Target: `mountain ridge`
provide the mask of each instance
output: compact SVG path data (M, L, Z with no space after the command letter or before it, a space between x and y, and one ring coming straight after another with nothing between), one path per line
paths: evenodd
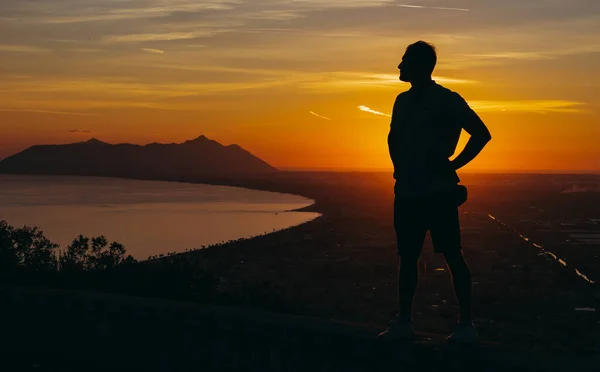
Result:
M175 177L231 177L235 178L274 173L278 170L235 143L227 146L202 135L196 138L180 143L163 144L155 142L143 145L125 143L111 144L94 137L86 141L60 145L52 144L32 146L18 153L0 160L0 173L103 176L156 178Z

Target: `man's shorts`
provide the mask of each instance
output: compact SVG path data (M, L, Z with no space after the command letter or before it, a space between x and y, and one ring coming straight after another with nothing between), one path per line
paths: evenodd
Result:
M394 206L394 226L396 231L398 254L402 256L408 255L417 256L421 253L427 231L430 233L435 253L449 253L458 252L462 250L458 209L455 195L449 191L425 196L413 197L405 197L401 195L396 195Z

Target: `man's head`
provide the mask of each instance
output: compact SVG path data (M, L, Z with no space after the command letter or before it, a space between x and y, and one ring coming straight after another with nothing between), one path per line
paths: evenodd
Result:
M400 80L406 82L412 82L430 79L437 62L437 56L435 47L431 44L423 41L419 41L408 46L401 62L398 67L400 71Z

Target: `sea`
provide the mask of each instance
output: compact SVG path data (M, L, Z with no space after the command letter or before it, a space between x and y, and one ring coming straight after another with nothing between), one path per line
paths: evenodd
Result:
M124 244L128 253L140 261L154 256L185 252L235 240L263 235L305 223L321 216L316 213L294 211L314 204L312 200L300 196L232 187L188 183L71 176L42 176L0 175L0 220L4 220L14 227L35 226L42 230L47 238L65 248L80 235L90 237L105 236L110 243L114 241Z

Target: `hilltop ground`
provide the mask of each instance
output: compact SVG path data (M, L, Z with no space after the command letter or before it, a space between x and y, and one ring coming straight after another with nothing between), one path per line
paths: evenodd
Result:
M464 252L473 271L476 322L483 339L512 345L516 348L593 355L598 355L600 347L598 305L600 301L600 288L576 275L575 268L590 279L600 279L600 243L569 242L568 231L560 229L571 225L592 233L600 231L595 208L600 200L600 193L560 193L575 184L598 183L598 176L467 175L462 177L470 192L469 200L461 209ZM237 292L235 304L305 315L377 325L383 329L396 306L397 259L392 221L392 180L388 173L286 173L276 178L242 182L241 186L300 194L317 200L308 210L324 213L322 217L310 223L266 236L190 253L188 257L222 277L221 291ZM434 255L428 237L421 262L421 280L415 304L415 325L421 331L442 334L450 332L456 319L457 311L448 275L441 257ZM566 267L535 246L540 245L566 261Z

